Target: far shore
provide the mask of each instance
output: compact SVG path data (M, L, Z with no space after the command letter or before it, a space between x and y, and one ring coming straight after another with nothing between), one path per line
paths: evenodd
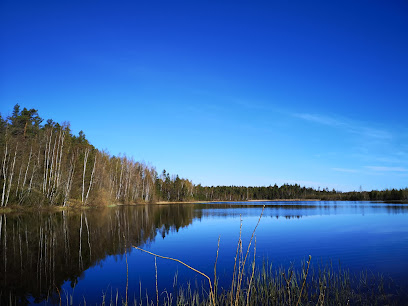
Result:
M65 206L60 206L56 205L52 206L47 206L43 205L37 206L31 206L9 205L5 207L0 207L0 213L25 212L35 212L39 211L46 212L54 212L68 210L79 210L95 208L110 208L118 206L131 206L154 205L161 205L184 204L197 204L220 203L235 203L240 202L245 203L258 202L256 203L271 202L305 202L328 201L343 201L341 200L333 200L311 199L275 199L271 200L252 200L230 201L220 201L216 200L210 201L160 201L149 203L142 202L129 204L117 203L112 203L108 205L82 205L77 202L71 203ZM396 200L392 201L374 201L379 202L399 204L408 204L408 201L403 201Z
M224 203L245 202L289 202L310 201L323 201L319 199L274 199L272 200L250 200L230 201L221 201L217 200L209 201L188 201L184 202L180 201L160 201L152 203L150 204L157 205L180 204L190 204L211 203Z

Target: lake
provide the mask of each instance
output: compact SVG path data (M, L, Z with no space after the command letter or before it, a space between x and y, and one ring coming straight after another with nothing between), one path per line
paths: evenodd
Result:
M156 278L155 257L133 248L134 245L154 253L179 259L213 278L219 238L220 238L217 272L220 287L226 288L230 287L242 219L242 236L244 252L265 205L264 212L256 232L256 252L255 261L259 267L266 262L276 267L300 269L302 264L312 255L312 267L334 266L355 273L365 271L371 275L381 275L399 287L400 293L408 292L408 205L367 202L249 202L124 206L106 208L95 208L77 211L14 213L2 214L0 221L0 271L1 305L11 300L32 304L59 304L60 295L64 304L101 304L103 300L121 300L125 297L127 281L129 300L148 297L155 302ZM175 262L157 258L157 279L159 292L173 292L178 286L193 287L207 284L203 277ZM252 262L254 241L252 241L250 257Z

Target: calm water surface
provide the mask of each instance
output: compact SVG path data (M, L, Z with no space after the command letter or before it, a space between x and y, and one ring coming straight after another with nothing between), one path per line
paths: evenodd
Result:
M1 216L0 251L0 279L1 301L8 301L12 297L31 304L46 304L59 303L59 294L65 303L84 304L84 298L87 304L102 303L102 294L109 300L118 296L119 301L125 296L126 280L126 257L128 264L129 299L148 296L155 300L155 268L154 257L130 247L134 245L155 253L179 259L209 275L213 275L218 240L220 236L219 256L217 268L220 286L226 287L230 284L240 227L241 218L243 243L245 249L262 211L262 204L266 205L262 219L256 233L256 262L261 265L264 260L276 266L300 268L302 262L312 255L312 262L316 267L330 264L359 273L362 269L374 274L381 273L403 288L408 288L408 205L367 202L244 202L229 203L153 205L91 209L80 212L73 211L53 213L7 214ZM194 286L205 282L202 277L174 262L157 259L158 282L159 291L173 292L175 282L179 285L190 283Z

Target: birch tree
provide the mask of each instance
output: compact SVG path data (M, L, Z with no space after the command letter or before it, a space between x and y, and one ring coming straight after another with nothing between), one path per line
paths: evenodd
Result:
M84 205L85 201L84 203L85 197L84 199L85 187L85 180L86 168L88 157L90 150L91 149L87 149L89 148L85 149L84 158L84 164L82 180L82 202Z
M8 146L7 141L5 145L5 150L4 155L2 168L3 180L2 198L1 205L3 208L4 204L6 188L7 169L6 165L8 153Z
M4 206L7 206L9 199L10 192L12 184L14 172L15 162L16 162L17 148L17 144L16 147L13 162L11 168L11 170L9 179L8 184L8 189L5 204L4 202Z
M93 179L95 171L96 159L96 154L95 157L92 171L89 184L85 199L85 203L84 203L85 205L88 199L89 193L92 187Z

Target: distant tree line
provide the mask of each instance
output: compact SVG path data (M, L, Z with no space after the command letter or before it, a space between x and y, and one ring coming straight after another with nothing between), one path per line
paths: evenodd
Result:
M332 201L337 200L362 201L368 200L373 201L408 201L408 188L377 191L378 190L368 191L360 191L344 192L326 189L318 190L311 188L303 187L297 184L285 184L281 186L273 185L275 186L259 187L231 186L218 186L204 187L200 185L195 185L195 199L205 201L237 201L260 200L298 199L303 200L313 200L311 199Z
M45 122L38 114L38 110L22 108L16 103L11 116L4 118L0 115L0 180L1 208L10 205L82 205L95 204L102 205L113 202L122 203L144 203L162 201L233 201L287 199L357 200L408 200L408 189L395 190L348 192L344 193L326 189L319 190L288 184L263 187L226 186L207 187L193 184L190 180L171 175L165 169L159 174L154 167L125 156L112 156L107 152L96 149L86 138L84 132L80 131L78 136L72 134L69 123L57 123L50 119Z

